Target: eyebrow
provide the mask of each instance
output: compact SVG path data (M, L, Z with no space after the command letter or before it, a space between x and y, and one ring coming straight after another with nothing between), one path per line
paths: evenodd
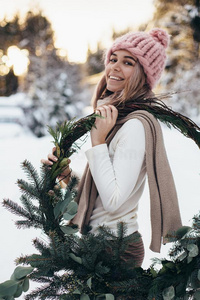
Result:
M135 63L137 60L131 56L124 56L124 58L132 59ZM113 53L112 52L111 57L113 55L117 57L117 54Z

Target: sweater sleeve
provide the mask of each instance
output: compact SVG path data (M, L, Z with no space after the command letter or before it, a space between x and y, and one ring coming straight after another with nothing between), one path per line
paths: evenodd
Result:
M125 203L135 186L143 163L145 152L145 135L144 128L140 120L135 119L131 119L124 124L116 134L112 141L113 152L110 156L107 144L101 144L93 147L86 151L86 157L87 157L90 169L92 175L105 210L111 213L115 211L124 203Z

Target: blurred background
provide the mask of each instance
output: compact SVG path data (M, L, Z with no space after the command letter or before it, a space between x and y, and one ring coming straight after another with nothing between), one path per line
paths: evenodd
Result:
M19 164L25 159L29 159L36 167L40 167L40 159L45 156L51 151L52 145L47 129L47 125L53 126L66 120L86 115L91 111L90 102L96 84L100 78L104 69L103 58L103 53L116 37L129 31L142 30L149 30L156 26L165 29L171 36L171 41L168 50L168 59L164 73L155 91L156 94L172 92L174 96L165 100L172 108L188 116L200 125L200 61L199 57L200 29L200 0L90 0L0 0L0 138L1 142L0 153L1 160L0 169L0 198L8 198L19 202L20 194L15 182L24 175ZM175 131L168 131L163 127L165 142L180 200L180 205L184 225L190 224L193 215L198 212L200 189L199 181L200 167L200 159L199 150L193 141L187 139ZM7 280L13 271L15 258L21 254L32 253L36 251L31 244L31 239L39 235L33 230L25 231L16 229L14 223L15 217L0 206L0 248L1 252L0 267L0 282ZM148 251L150 236L148 192L146 188L141 204L140 227L145 240L146 250L146 256L144 267L148 267L150 258L156 256ZM81 173L85 163L83 148L72 162L72 168ZM44 233L39 233L41 239L45 239ZM167 248L160 255L165 255Z
M168 59L165 71L156 92L179 92L171 101L174 109L187 114L198 122L200 113L199 86L200 73L199 56L200 29L199 0L177 0L173 1L163 0L127 0L123 1L77 0L41 0L40 2L24 0L0 0L0 122L16 121L28 129L39 138L47 133L46 124L53 126L58 122L84 114L85 107L89 105L93 90L104 68L102 56L105 48L109 46L116 37L131 30L149 30L156 26L166 29L171 36L171 42L168 51Z

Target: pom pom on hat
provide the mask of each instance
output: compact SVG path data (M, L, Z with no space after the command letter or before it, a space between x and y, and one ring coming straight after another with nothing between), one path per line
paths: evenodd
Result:
M164 47L165 48L167 48L169 44L169 36L166 31L163 30L158 28L155 28L151 30L150 29L149 33L155 40L161 43Z
M126 50L128 51L137 58L139 62L142 66L147 77L147 82L152 89L160 78L165 66L166 60L166 49L169 44L169 36L165 30L157 28L155 28L148 32L131 32L124 35L116 39L110 49L107 51L105 59L105 65L109 64L110 57L112 53L118 50Z

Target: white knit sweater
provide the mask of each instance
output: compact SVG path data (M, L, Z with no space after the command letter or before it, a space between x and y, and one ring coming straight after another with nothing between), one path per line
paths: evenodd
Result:
M116 233L116 226L118 221L122 221L126 222L128 229L127 234L130 234L138 230L137 215L138 203L144 188L146 174L145 153L145 134L143 125L138 119L130 119L118 131L110 143L109 147L105 144L101 144L93 147L86 151L86 154L91 172L99 194L96 200L94 209L90 220L90 224L92 227L92 232L95 232L98 226L103 224L107 226Z

